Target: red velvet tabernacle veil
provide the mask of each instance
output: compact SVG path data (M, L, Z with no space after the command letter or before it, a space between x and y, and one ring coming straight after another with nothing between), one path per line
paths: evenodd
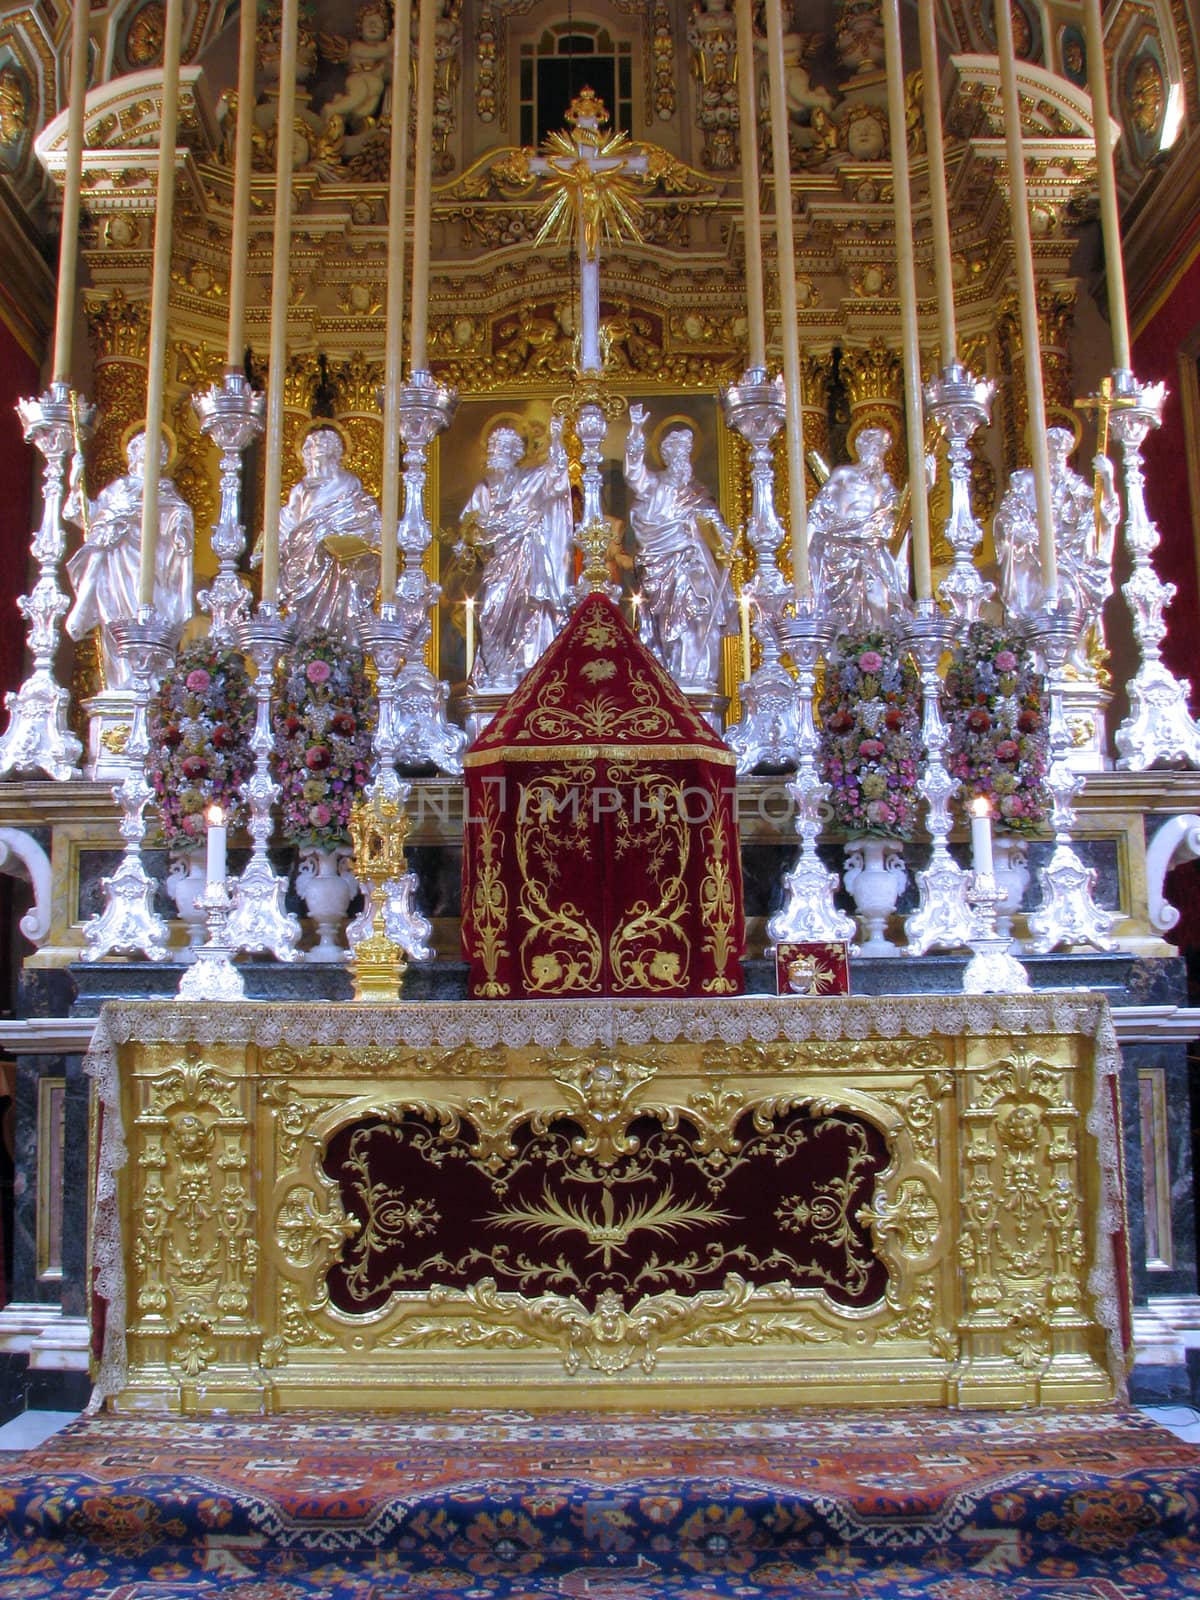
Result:
M743 900L736 820L734 758L605 597L595 593L582 602L568 624L466 755L462 940L474 997L724 995L742 992Z

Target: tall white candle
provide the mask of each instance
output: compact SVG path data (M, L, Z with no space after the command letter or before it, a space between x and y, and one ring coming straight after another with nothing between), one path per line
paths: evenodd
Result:
M89 43L89 6L78 3L73 7L66 166L64 180L52 378L70 384L72 364L80 224L85 104L87 84Z
M743 230L745 238L745 267L747 302L749 366L753 368L766 368L764 287L759 186L758 138L754 49L753 0L736 0L738 95L740 132Z
M743 590L738 597L741 627L742 673L743 681L748 681L752 673L751 637L751 596Z
M992 841L991 812L987 799L980 796L971 801L970 816L973 869L978 876L992 876L994 871Z
M766 0L769 87L773 156L777 262L779 286L783 372L786 391L786 443L789 472L789 524L794 586L797 597L804 600L812 594L809 563L797 298L795 280L795 247L791 188L789 119L786 105L781 0Z
M145 463L139 573L139 607L153 607L159 515L159 484L167 352L167 337L174 200L183 0L167 0L164 29L162 94L151 295L145 437Z
M419 372L426 369L432 202L432 148L435 29L437 0L420 0L417 57L417 100L414 155L412 305L410 339L410 370Z
M1130 370L1131 358L1122 244L1114 163L1114 152L1107 86L1102 18L1099 0L1084 0L1084 12L1089 86L1092 102L1105 269L1115 369Z
M294 143L291 137L278 137L277 146L269 343L269 363L264 450L264 519L262 545L262 600L276 605L279 597L279 526L281 509L284 383L286 360ZM295 114L298 29L298 0L283 0L280 22L281 38L277 128L291 130Z
M928 167L935 284L938 313L941 362L943 367L956 363L957 350L950 228L941 109L940 78L934 0L918 0L920 53L923 84L923 104Z
M475 617L474 610L475 604L474 597L468 596L465 600L465 676L469 678L473 667L475 656Z
M207 828L206 881L209 888L224 883L227 871L227 828L222 807L214 803L207 808L206 815Z
M1010 217L1017 282L1030 443L1039 530L1039 554L1046 600L1051 606L1057 602L1058 586L1048 448L1032 243L1011 15L1007 3L995 7L1002 102L1010 193Z
M244 338L248 267L249 228L252 173L253 114L255 106L255 62L257 6L247 3L241 6L237 83L238 102L235 138L227 354L226 365L231 370L242 370L244 361L245 342Z
M405 257L405 201L407 181L409 81L411 46L411 0L397 0L394 10L392 68L392 118L388 199L387 274L382 495L381 599L386 603L393 602L397 580L397 536L400 490L399 394L403 379L403 337Z
M883 0L882 12L884 27L889 129L893 178L896 251L901 319L909 485L912 525L912 556L917 600L929 600L932 595L930 532L924 473L924 429L911 196L905 109L905 90L898 0Z

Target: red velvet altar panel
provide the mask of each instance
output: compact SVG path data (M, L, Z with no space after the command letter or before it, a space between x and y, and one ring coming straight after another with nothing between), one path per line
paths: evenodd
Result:
M735 809L734 758L603 596L592 595L467 754L462 937L472 996L516 998L570 995L715 995L741 993L744 923Z
M591 1314L607 1298L631 1304L649 1288L681 1295L720 1291L732 1271L756 1284L784 1283L797 1292L820 1290L835 1306L862 1311L883 1301L888 1270L876 1251L866 1213L890 1156L881 1131L854 1114L804 1107L746 1111L732 1128L733 1160L722 1156L689 1124L662 1110L635 1118L628 1127L628 1149L607 1164L579 1151L586 1130L570 1117L530 1122L512 1132L508 1155L480 1162L481 1134L469 1118L412 1110L385 1120L371 1117L339 1129L321 1162L355 1224L325 1282L337 1311L362 1317L384 1309L394 1293L468 1287L486 1274L502 1292L568 1292Z

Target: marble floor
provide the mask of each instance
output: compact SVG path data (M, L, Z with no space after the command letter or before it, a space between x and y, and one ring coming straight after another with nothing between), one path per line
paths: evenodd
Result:
M0 1427L0 1451L18 1452L36 1448L48 1438L74 1420L78 1413L70 1412L28 1410ZM1200 1411L1192 1406L1178 1405L1139 1407L1144 1414L1181 1439L1200 1446Z

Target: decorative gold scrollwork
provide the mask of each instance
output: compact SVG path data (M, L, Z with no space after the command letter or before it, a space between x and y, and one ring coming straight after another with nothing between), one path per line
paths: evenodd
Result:
M289 1192L279 1205L276 1212L276 1236L279 1246L287 1260L295 1267L308 1267L322 1259L327 1266L334 1259L343 1241L353 1237L359 1230L359 1220L348 1216L336 1205L326 1210L312 1189L297 1186Z

